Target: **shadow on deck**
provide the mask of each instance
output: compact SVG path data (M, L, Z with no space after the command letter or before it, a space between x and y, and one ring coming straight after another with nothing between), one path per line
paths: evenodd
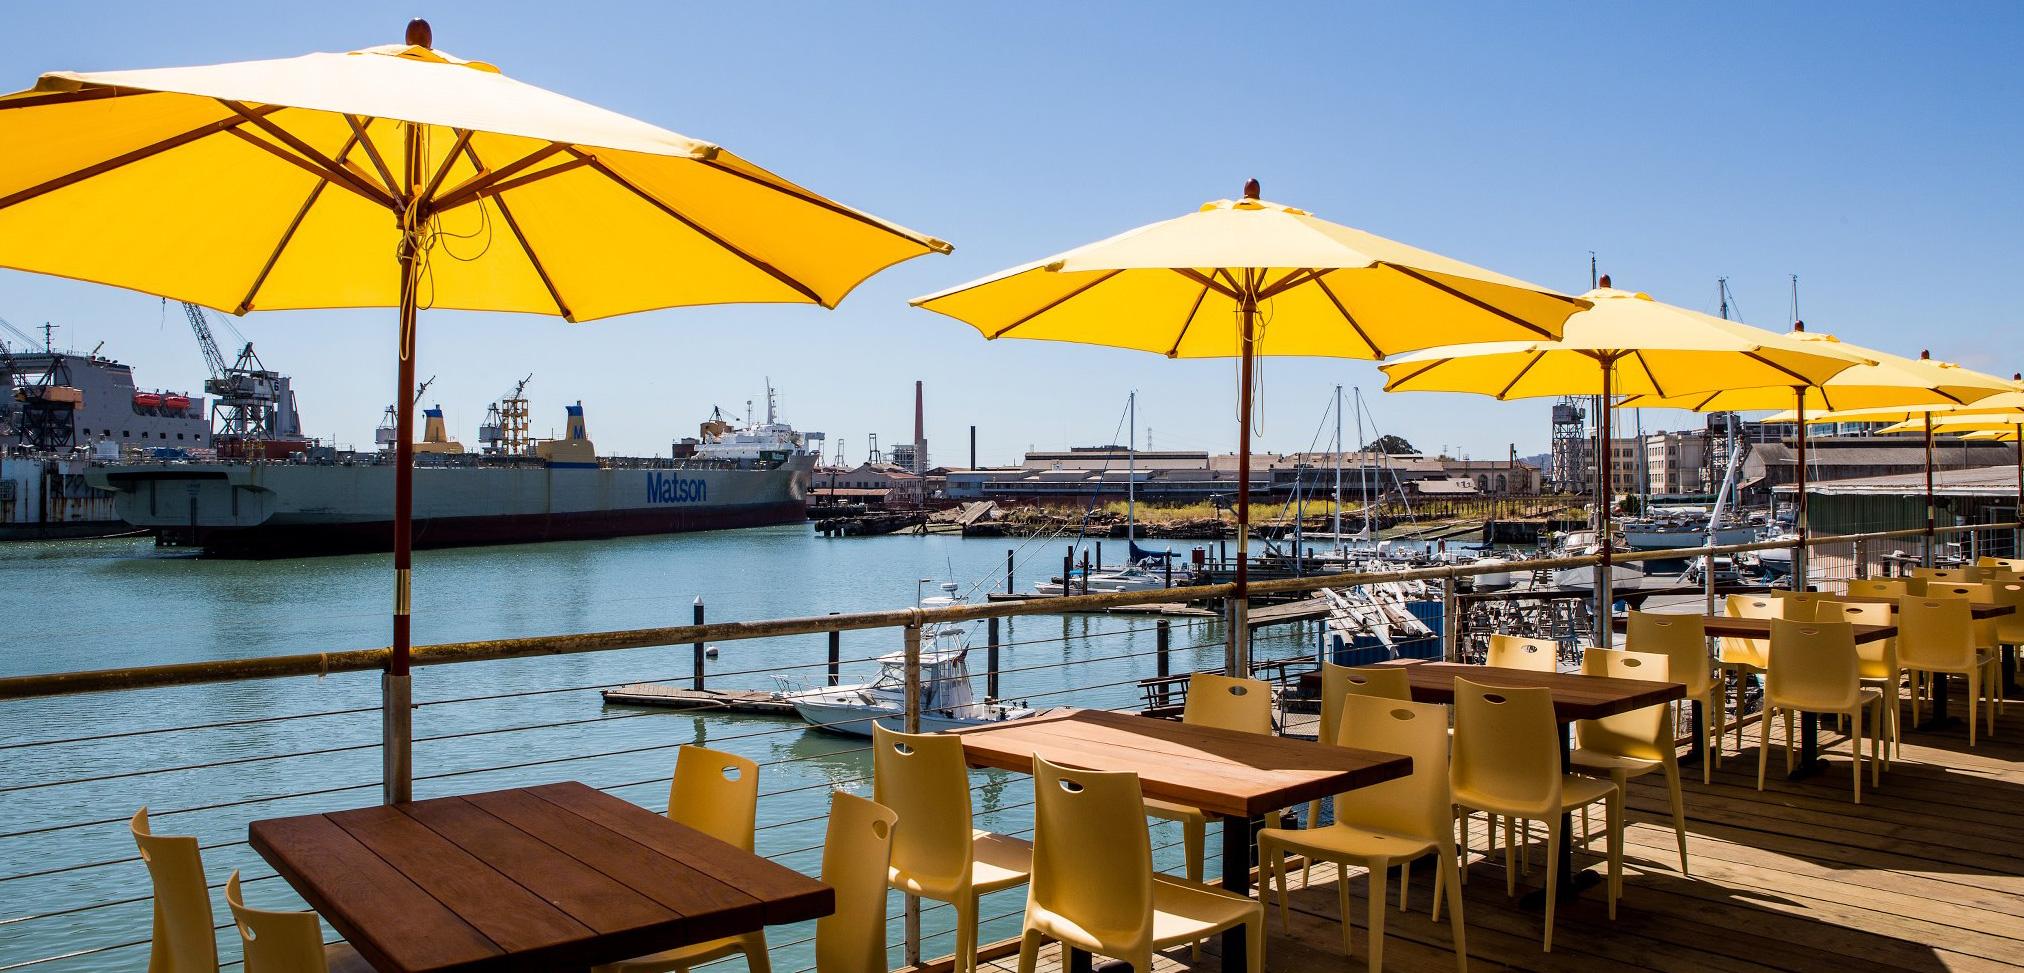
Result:
M1681 875L1663 779L1656 773L1631 784L1624 896L1612 923L1599 888L1559 908L1553 953L1541 952L1542 915L1506 897L1502 854L1486 859L1479 816L1465 895L1470 970L1570 971L1640 969L1668 973L1740 973L1744 971L1968 971L2024 969L2024 706L1970 751L1962 725L1935 732L1906 731L1903 753L1874 790L1865 780L1862 806L1851 804L1847 738L1823 729L1822 742L1833 768L1803 783L1784 781L1779 730L1774 729L1765 791L1755 791L1756 727L1746 728L1742 753L1728 749L1710 785L1701 784L1699 767L1683 768L1691 875ZM1362 970L1367 962L1367 881L1362 869L1317 865L1307 888L1294 870L1290 926L1281 926L1276 904L1268 901L1269 971ZM1397 971L1456 970L1447 923L1429 920L1433 870L1424 860L1412 870L1410 912L1388 911L1384 968ZM1184 947L1158 959L1155 972L1221 969L1213 951L1194 961ZM1335 884L1348 881L1355 951L1343 958ZM1519 892L1543 883L1543 829L1535 829L1530 873L1518 877ZM1003 973L1016 968L1016 951L984 964ZM1042 955L1042 968L1059 973L1058 953L1051 948ZM1599 856L1577 851L1576 862L1601 868Z

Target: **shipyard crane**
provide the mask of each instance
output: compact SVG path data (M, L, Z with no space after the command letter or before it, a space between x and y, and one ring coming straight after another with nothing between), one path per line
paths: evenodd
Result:
M206 316L200 306L189 302L183 302L183 307L213 380L221 380L225 377L229 367L221 352L209 327Z
M288 377L267 369L255 353L253 343L225 321L225 327L243 344L236 360L228 363L218 346L205 308L192 302L180 302L212 376L204 383L205 392L217 396L213 435L221 454L267 455L270 443L281 443L284 453L293 451L301 438L300 423Z
M516 383L515 388L500 400L491 404L480 426L479 437L485 444L483 452L493 455L511 455L525 452L530 442L528 401L523 393L533 377L531 373Z

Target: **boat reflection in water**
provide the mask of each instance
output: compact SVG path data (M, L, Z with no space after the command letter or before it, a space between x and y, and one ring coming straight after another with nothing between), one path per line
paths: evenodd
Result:
M969 644L969 629L958 623L933 623L923 626L920 637L920 732L933 732L1030 717L1039 711L994 700L979 700L974 693L966 660ZM868 682L851 685L807 687L788 677L774 677L783 687L775 696L793 705L800 717L820 731L870 738L874 724L905 733L906 653L897 651L880 657L878 677ZM953 581L940 585L946 595L922 601L923 607L946 606L963 602Z

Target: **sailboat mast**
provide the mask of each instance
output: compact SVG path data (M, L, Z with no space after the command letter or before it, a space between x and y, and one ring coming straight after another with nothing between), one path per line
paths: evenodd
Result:
M1338 384L1335 388L1335 440L1336 448L1333 495L1333 532L1339 554L1346 550L1341 533L1342 471L1344 446L1342 417L1342 386Z
M1136 392L1132 391L1128 397L1128 477L1127 484L1128 506L1127 539L1127 563L1132 563L1135 528L1135 473L1136 431L1135 408Z

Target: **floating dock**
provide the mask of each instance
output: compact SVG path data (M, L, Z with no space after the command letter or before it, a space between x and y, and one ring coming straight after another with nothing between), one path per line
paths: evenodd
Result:
M612 689L602 690L602 696L607 704L646 706L683 710L708 710L722 712L785 716L797 715L794 707L766 692L739 690L694 689L654 684L630 684Z

